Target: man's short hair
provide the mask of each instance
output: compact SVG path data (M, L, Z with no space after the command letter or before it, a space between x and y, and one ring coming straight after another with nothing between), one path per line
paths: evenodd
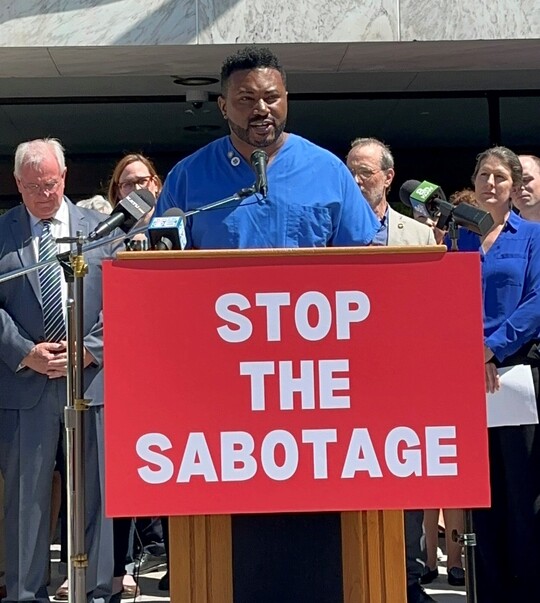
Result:
M229 78L232 74L238 71L268 68L277 70L281 75L284 85L286 84L286 74L278 58L269 48L265 47L248 46L227 57L222 64L221 73L221 91L222 95L226 95Z
M14 167L14 175L19 178L23 165L31 165L37 168L44 159L46 155L43 149L47 148L51 150L55 156L61 172L63 173L65 169L65 163L64 148L58 139L54 138L43 138L29 141L19 144L15 152Z
M381 169L385 170L394 168L394 159L392 154L388 145L381 141L375 138L371 137L361 137L354 139L351 143L351 149L357 147L361 147L373 145L378 146L381 150Z
M531 159L536 165L537 168L540 172L540 157L530 154L522 154L518 156L521 160L522 157Z

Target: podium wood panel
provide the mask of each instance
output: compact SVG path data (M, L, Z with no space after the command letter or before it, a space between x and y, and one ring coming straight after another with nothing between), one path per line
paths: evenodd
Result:
M343 579L344 603L406 603L406 579L403 511L363 511L361 512L341 512Z
M342 563L344 603L406 603L406 580L403 513L398 511L341 512ZM233 603L232 554L233 545L232 540L231 516L227 515L170 517L170 594L172 603Z
M169 522L170 538L170 595L172 603L233 603L232 576L232 536L230 515L213 515L211 516L193 516L171 517Z

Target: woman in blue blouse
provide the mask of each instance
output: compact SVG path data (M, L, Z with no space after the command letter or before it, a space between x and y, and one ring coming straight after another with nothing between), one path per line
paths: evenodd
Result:
M490 213L494 221L492 230L482 239L461 228L459 251L480 251L482 268L486 389L492 393L499 388L498 367L525 364L531 364L538 403L538 381L539 365L537 344L540 331L540 224L525 221L512 211L512 199L522 186L522 169L518 157L506 147L494 147L478 155L473 178L476 199L480 208ZM474 511L474 528L477 535L477 590L479 603L500 603L540 601L538 574L540 570L540 431L537 424L489 428L490 475L492 504L490 508Z

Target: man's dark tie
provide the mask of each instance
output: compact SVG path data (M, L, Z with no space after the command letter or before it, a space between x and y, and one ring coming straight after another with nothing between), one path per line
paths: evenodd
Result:
M65 339L66 335L63 311L61 289L61 268L57 261L39 269L39 278L42 300L45 340L49 342L58 342ZM57 248L51 233L51 219L46 220L42 220L43 229L39 244L39 261L49 260L55 257L57 253Z

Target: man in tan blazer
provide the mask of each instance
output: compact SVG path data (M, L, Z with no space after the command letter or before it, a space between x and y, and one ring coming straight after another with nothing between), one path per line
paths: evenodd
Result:
M376 245L403 246L408 245L436 245L435 237L431 228L401 214L390 207L387 201L387 195L395 175L393 158L389 148L382 142L374 138L357 138L351 144L351 148L347 157L347 165L351 171L361 191L381 223L381 227L371 244Z
M381 223L380 228L373 240L372 245L397 246L435 245L436 241L431 228L397 212L390 207L387 201L387 195L395 174L393 157L387 145L374 138L357 138L352 143L347 158L347 164L361 191ZM407 603L425 603L434 602L433 598L426 593L420 583L425 564L425 552L421 545L423 530L423 510L409 510L404 512L406 555L407 587Z

